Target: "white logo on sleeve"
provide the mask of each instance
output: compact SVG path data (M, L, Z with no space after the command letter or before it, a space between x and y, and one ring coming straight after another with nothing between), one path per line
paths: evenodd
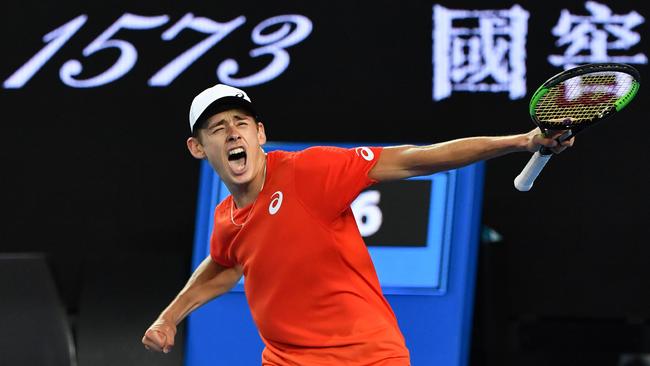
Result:
M374 154L372 150L367 147L359 147L355 149L355 150L357 154L367 161L372 161L374 158Z
M271 215L275 215L279 210L282 204L283 198L283 193L280 191L276 191L271 197L271 201L268 208L269 212Z

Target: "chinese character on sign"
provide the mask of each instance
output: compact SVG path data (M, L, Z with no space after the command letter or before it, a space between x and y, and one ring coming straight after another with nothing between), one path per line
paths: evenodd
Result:
M514 5L510 9L496 10L465 10L449 9L434 4L433 13L433 100L440 100L449 97L453 91L482 92L508 92L510 99L524 98L526 91L525 67L527 24L529 13L518 5Z
M625 55L631 48L640 42L640 34L632 30L644 22L644 18L639 13L632 11L627 14L621 15L613 14L612 10L605 5L591 1L587 1L584 6L591 15L573 15L566 9L562 10L559 20L552 30L552 34L558 37L556 45L560 47L567 46L563 55L551 55L547 58L553 66L562 66L566 69L573 67L577 64L603 62L615 62L635 64L647 64L647 56L641 52L633 55Z

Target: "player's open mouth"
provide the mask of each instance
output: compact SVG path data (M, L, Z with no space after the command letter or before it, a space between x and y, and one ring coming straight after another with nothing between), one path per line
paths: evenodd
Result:
M243 173L244 169L245 170L247 158L246 157L246 153L245 149L241 147L238 147L228 151L228 163L235 174Z

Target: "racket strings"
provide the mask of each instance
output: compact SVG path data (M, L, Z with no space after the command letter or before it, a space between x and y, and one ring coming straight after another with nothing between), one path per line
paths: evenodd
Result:
M600 72L570 78L559 84L550 88L546 94L540 99L536 107L535 112L539 121L552 125L565 126L578 125L602 117L610 111L618 100L625 97L632 89L633 79L630 75L618 72Z

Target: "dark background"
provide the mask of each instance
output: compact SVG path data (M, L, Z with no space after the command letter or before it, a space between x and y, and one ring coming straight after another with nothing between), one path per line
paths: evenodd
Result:
M533 127L527 113L528 99L538 84L561 70L547 63L547 55L563 52L551 32L563 8L586 16L583 2L523 1L518 3L530 13L527 42L527 96L513 102L506 93L456 93L439 102L432 101L432 5L430 1L331 1L324 3L302 1L242 2L39 2L30 0L2 4L0 76L5 80L44 46L42 36L82 13L90 19L22 89L0 89L3 119L0 125L1 196L0 253L45 252L75 337L81 366L158 359L156 355L140 354L139 336L180 288L189 274L199 166L186 150L188 107L195 94L217 82L215 71L223 59L234 58L241 64L240 75L249 75L262 69L271 58L251 59L247 52L256 47L249 37L253 27L265 19L280 14L302 14L313 21L313 31L304 41L287 49L292 60L287 70L267 84L245 88L257 105L271 141L414 143L428 144L466 136L523 133ZM614 355L649 351L646 326L650 317L648 225L648 129L643 108L649 101L643 86L637 99L616 118L583 133L572 150L553 159L530 193L517 192L511 182L529 158L529 153L514 154L487 162L483 223L503 238L481 246L473 363L561 364L560 360L615 362ZM65 61L78 58L86 68L80 77L87 78L102 72L117 59L117 51L106 50L84 59L80 51L125 12L147 15L169 14L170 22L158 28L144 31L122 30L114 37L131 41L140 55L135 67L123 77L107 85L90 89L76 89L62 84L57 73ZM247 22L201 57L166 88L149 87L146 80L173 58L206 36L186 29L172 41L161 41L160 34L188 12L223 22L245 14ZM506 9L515 2L444 1L437 3L451 9ZM645 17L650 16L650 7L642 1L603 1L618 15L635 10ZM648 53L646 23L634 28L642 40L627 54ZM636 65L644 78L648 66Z

